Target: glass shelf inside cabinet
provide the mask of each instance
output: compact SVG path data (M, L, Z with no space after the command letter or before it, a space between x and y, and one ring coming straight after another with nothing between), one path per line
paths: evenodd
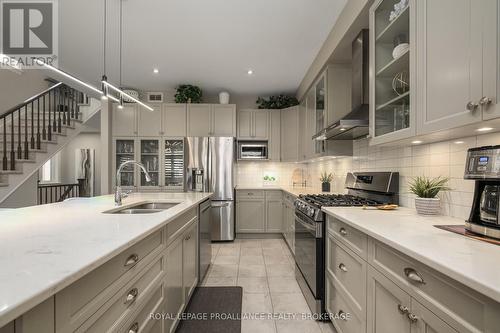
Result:
M123 163L134 159L135 149L134 140L116 140L116 170ZM134 186L134 165L128 165L123 168L121 175L121 182L120 186L130 187Z
M145 176L143 172L141 172L141 186L159 186L159 173L160 169L159 167L160 163L159 146L159 140L150 139L148 140L141 140L141 163L143 164L150 175L151 179L151 182L146 182Z
M375 137L405 129L410 127L410 81L410 13L409 0L383 0L374 12L375 47Z
M165 187L173 189L182 189L184 182L184 140L180 139L166 139L165 142L164 163L165 177Z

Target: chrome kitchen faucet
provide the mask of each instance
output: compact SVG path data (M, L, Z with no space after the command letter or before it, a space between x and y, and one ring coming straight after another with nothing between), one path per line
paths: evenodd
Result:
M121 174L122 170L126 165L133 164L139 166L145 174L145 179L147 183L151 182L151 178L148 172L142 163L140 163L134 160L129 160L131 161L126 161L120 164L119 168L117 169L116 176L116 180L115 201L115 205L117 206L121 206L122 204L122 198L123 198L127 197L129 193L124 193L122 192L121 183Z

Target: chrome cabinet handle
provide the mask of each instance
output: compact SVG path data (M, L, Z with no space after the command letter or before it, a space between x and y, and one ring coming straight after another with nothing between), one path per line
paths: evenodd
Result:
M472 112L476 111L476 110L479 106L479 104L472 101L471 101L467 103L466 108L468 111Z
M415 269L411 268L405 268L404 270L404 274L405 274L407 278L414 282L421 284L425 284L425 282L423 278Z
M139 292L137 288L134 288L130 290L126 297L124 304L128 304L134 302L136 299L139 293Z
M479 102L479 105L483 105L482 106L491 104L492 103L492 99L486 96L485 96L481 98Z
M339 266L338 266L341 271L346 272L348 271L346 265L342 263L340 263Z
M131 267L135 265L139 260L139 256L136 254L131 254L127 259L124 265L126 267Z
M139 331L139 326L138 322L136 322L131 326L130 327L128 333L138 333Z
M410 312L407 316L411 323L414 323L418 321L418 317L415 315L411 313Z
M339 231L342 236L347 236L347 232L345 228L341 227Z
M406 315L404 314L409 314L409 308L400 304L398 304L398 310L401 314Z

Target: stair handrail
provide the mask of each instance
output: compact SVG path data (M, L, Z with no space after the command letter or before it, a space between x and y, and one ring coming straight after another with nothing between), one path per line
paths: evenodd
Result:
M4 118L8 116L12 113L26 106L42 97L48 93L54 90L58 87L64 85L64 83L60 82L59 82L54 85L43 91L29 98L23 102L9 109L0 115L0 119Z

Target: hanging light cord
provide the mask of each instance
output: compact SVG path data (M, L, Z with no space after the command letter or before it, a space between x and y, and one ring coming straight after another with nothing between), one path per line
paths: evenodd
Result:
M103 44L103 71L104 77L106 74L106 56L107 28L107 0L104 0L104 25L103 29L104 33Z
M124 1L120 0L120 25L119 29L120 29L119 39L120 37L119 44L120 49L119 60L120 71L119 76L120 74L119 80L120 84L120 88L122 88L122 53L123 33L122 34L123 27L123 11L122 6L123 2Z

